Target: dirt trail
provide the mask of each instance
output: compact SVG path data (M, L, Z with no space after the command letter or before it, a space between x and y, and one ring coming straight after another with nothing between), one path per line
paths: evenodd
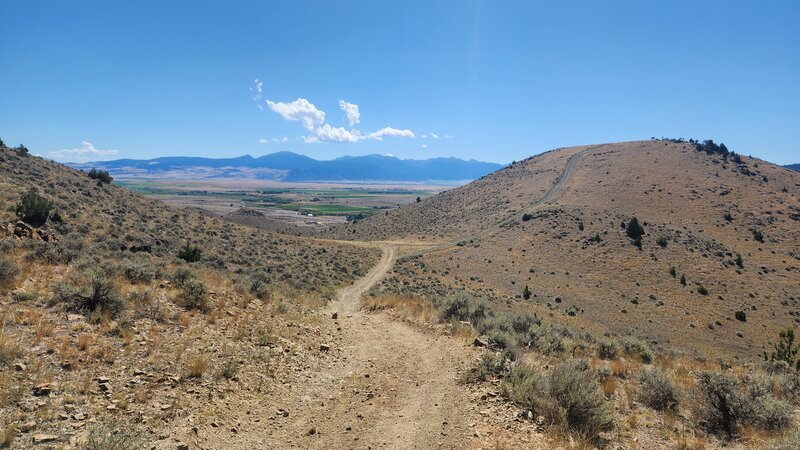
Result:
M396 253L394 246L387 243L379 243L383 253L381 261L364 277L352 285L340 290L336 300L329 306L324 323L336 330L326 357L319 366L306 368L309 373L282 396L281 402L291 414L288 419L272 421L279 428L266 431L269 437L260 443L267 448L302 448L329 449L350 448L395 449L466 448L478 412L467 388L459 382L460 375L471 365L476 352L464 342L453 338L423 331L380 314L366 314L359 311L360 298L393 266ZM338 313L338 319L331 319L332 312Z
M379 244L383 253L380 261L362 278L356 281L353 285L340 289L337 294L336 300L330 304L329 310L341 314L348 314L352 315L358 311L360 303L361 295L371 288L375 284L390 270L394 263L396 256L395 248L389 244Z

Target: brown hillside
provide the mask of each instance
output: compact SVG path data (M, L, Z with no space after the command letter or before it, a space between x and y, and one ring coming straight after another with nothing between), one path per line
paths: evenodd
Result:
M753 158L742 157L743 165L696 150L694 144L657 141L643 141L556 150L515 164L468 185L339 230L336 235L364 239L424 239L445 242L439 249L400 264L384 283L383 289L418 294L445 293L459 288L500 299L514 299L514 307L529 308L578 329L620 335L637 335L661 346L714 355L758 357L781 329L798 326L800 313L800 174ZM641 251L635 246L621 225L634 216L645 225ZM533 294L527 302L520 297L526 284ZM763 235L763 243L754 238L754 229ZM735 319L736 311L743 311L745 321ZM737 255L741 255L743 267L737 267Z
M326 354L316 351L322 341L335 342L333 325L321 328L314 313L334 295L334 289L363 276L378 260L378 250L276 234L226 222L196 210L172 208L113 185L98 182L81 172L0 146L0 378L0 448L156 448L160 449L191 448L264 448L264 438L275 434L274 428L264 430L267 413L273 419L283 395L309 364L323 364ZM15 204L31 187L55 205L48 221L37 229L16 223ZM178 258L178 250L190 242L201 249L199 261L188 263ZM255 423L249 419L250 409L264 412Z

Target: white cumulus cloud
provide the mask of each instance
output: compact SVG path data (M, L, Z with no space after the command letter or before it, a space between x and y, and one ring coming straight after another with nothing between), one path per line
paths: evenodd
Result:
M78 163L111 159L119 154L117 149L97 149L92 143L84 140L81 147L69 149L63 149L51 152L49 154L52 159L63 162L74 162Z
M320 127L325 122L325 113L319 110L311 103L307 99L299 98L291 103L278 102L274 102L268 99L266 102L270 110L276 112L284 119L288 121L294 121L301 122L304 128L310 131Z
M416 135L410 130L402 130L394 128L389 127L385 127L381 129L368 135L370 139L380 140L384 137L403 137L412 138Z
M270 141L266 139L260 139L259 138L258 143L262 144L266 144Z
M326 114L305 98L299 98L291 102L277 102L266 98L266 104L269 109L279 115L285 120L293 122L299 122L310 134L298 138L308 143L326 142L331 143L350 143L368 139L381 141L386 137L399 137L414 138L414 134L411 130L386 127L368 134L352 127L360 122L360 113L358 105L343 100L339 100L339 107L344 112L350 128L332 126L325 121ZM257 81L254 91L257 96L261 96L261 84Z
M344 111L349 123L349 126L352 127L360 122L360 116L359 107L357 104L349 103L343 100L339 100L339 106L342 111Z

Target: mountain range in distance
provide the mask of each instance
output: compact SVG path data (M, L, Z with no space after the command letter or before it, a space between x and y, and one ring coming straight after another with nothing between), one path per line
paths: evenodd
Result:
M796 171L800 172L800 163L796 164L792 164L784 166L785 167L790 169Z
M310 157L287 151L283 151L255 158L249 155L232 158L178 157L163 157L145 160L125 159L83 163L67 163L72 167L85 170L95 169L107 171L117 179L257 179L292 182L326 181L331 182L439 182L454 183L476 179L502 168L502 164L449 157L432 158L423 160L405 159L385 155L345 156L331 160L317 160Z

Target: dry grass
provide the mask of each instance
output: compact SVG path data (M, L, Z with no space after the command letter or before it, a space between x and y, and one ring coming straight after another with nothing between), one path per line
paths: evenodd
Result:
M612 377L601 382L601 386L604 394L608 399L612 398L615 393L617 389L618 382L616 378Z
M369 311L376 311L389 310L404 320L413 319L421 322L432 323L437 321L439 314L439 310L428 301L418 297L402 296L385 296L375 297L367 296L362 301L362 309Z
M11 338L11 336L7 334L0 328L0 367L2 367L9 364L21 354L21 349L17 342Z
M83 333L76 338L75 343L77 348L81 351L87 351L92 344L96 341L97 337L94 333Z
M201 354L196 354L190 358L186 365L184 372L184 378L189 379L198 379L202 377L206 370L209 364L209 358Z

